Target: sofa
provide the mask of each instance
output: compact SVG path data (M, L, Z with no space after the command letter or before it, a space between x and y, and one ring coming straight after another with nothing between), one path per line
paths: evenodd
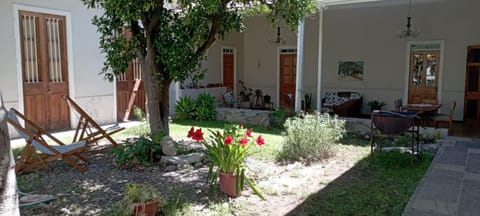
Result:
M332 112L340 116L359 116L362 105L362 95L357 92L341 91L343 92L326 92L325 96L322 100L322 108L328 108Z

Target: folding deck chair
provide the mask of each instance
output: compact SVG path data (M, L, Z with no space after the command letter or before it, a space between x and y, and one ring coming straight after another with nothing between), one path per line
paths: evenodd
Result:
M31 170L41 166L48 169L47 165L49 162L61 159L77 169L82 173L86 171L86 168L77 163L72 157L76 157L85 163L89 161L80 154L87 146L88 140L81 140L69 144L65 144L49 133L28 119L22 114L13 108L8 111L7 120L26 141L26 145L21 154L21 155L16 164L16 172L19 173ZM49 145L46 140L47 139L52 140L57 145ZM19 118L24 122L25 127L20 123Z
M74 101L67 95L63 95L62 98L66 101L70 108L74 110L78 115L79 118L73 141L74 142L85 139L90 143L96 142L101 139L105 138L111 142L115 146L117 146L117 142L110 136L126 128L120 127L107 131L102 128Z

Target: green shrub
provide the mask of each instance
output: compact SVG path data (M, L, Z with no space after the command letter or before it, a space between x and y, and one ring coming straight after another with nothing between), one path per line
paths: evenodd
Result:
M282 130L286 119L296 116L297 114L294 110L290 109L283 109L279 107L277 108L276 108L273 115L274 115L274 120L273 118L272 126L276 128L281 128Z
M216 115L216 104L215 97L207 93L203 93L199 94L196 101L195 114L195 120L203 121L204 120L214 120Z
M287 119L284 125L285 129L283 148L279 155L279 159L290 160L306 160L308 161L325 159L333 155L335 150L335 145L345 134L345 120L340 120L327 114L321 114L317 112L313 114L307 114L302 117L295 117Z
M194 100L189 96L183 96L176 102L175 109L176 117L181 120L192 119L194 118L195 114L195 110L196 104Z
M214 120L216 116L216 102L215 97L207 93L202 93L198 95L197 100L193 100L190 96L183 96L177 101L175 106L176 118L180 120L197 120L201 121L206 120Z
M127 141L124 145L119 145L115 148L112 151L115 156L116 162L121 165L130 165L132 166L140 164L143 165L149 165L159 161L162 153L162 149L160 143L161 138L165 135L162 131L154 137L142 136L134 141Z
M133 113L136 119L140 121L144 122L148 119L146 119L146 115L144 111L139 107L135 105L133 109Z

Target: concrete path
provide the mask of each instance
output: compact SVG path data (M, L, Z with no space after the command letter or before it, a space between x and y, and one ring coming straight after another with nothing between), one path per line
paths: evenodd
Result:
M403 214L405 216L422 216L433 215L437 216L456 215L460 216L475 215L480 215L480 139L476 139L453 137L449 137L444 140L433 161L407 205Z

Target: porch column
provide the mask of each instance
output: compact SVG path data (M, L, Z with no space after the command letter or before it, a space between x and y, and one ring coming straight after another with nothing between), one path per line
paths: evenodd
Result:
M295 107L295 111L297 112L301 110L302 91L303 85L303 54L304 34L304 21L300 22L298 27L297 46L297 52L296 73L296 82Z
M318 55L317 76L317 100L316 98L317 103L316 107L317 111L321 111L322 101L321 91L322 75L322 61L323 33L323 13L324 7L320 6L318 10L318 21L319 25L318 38Z

